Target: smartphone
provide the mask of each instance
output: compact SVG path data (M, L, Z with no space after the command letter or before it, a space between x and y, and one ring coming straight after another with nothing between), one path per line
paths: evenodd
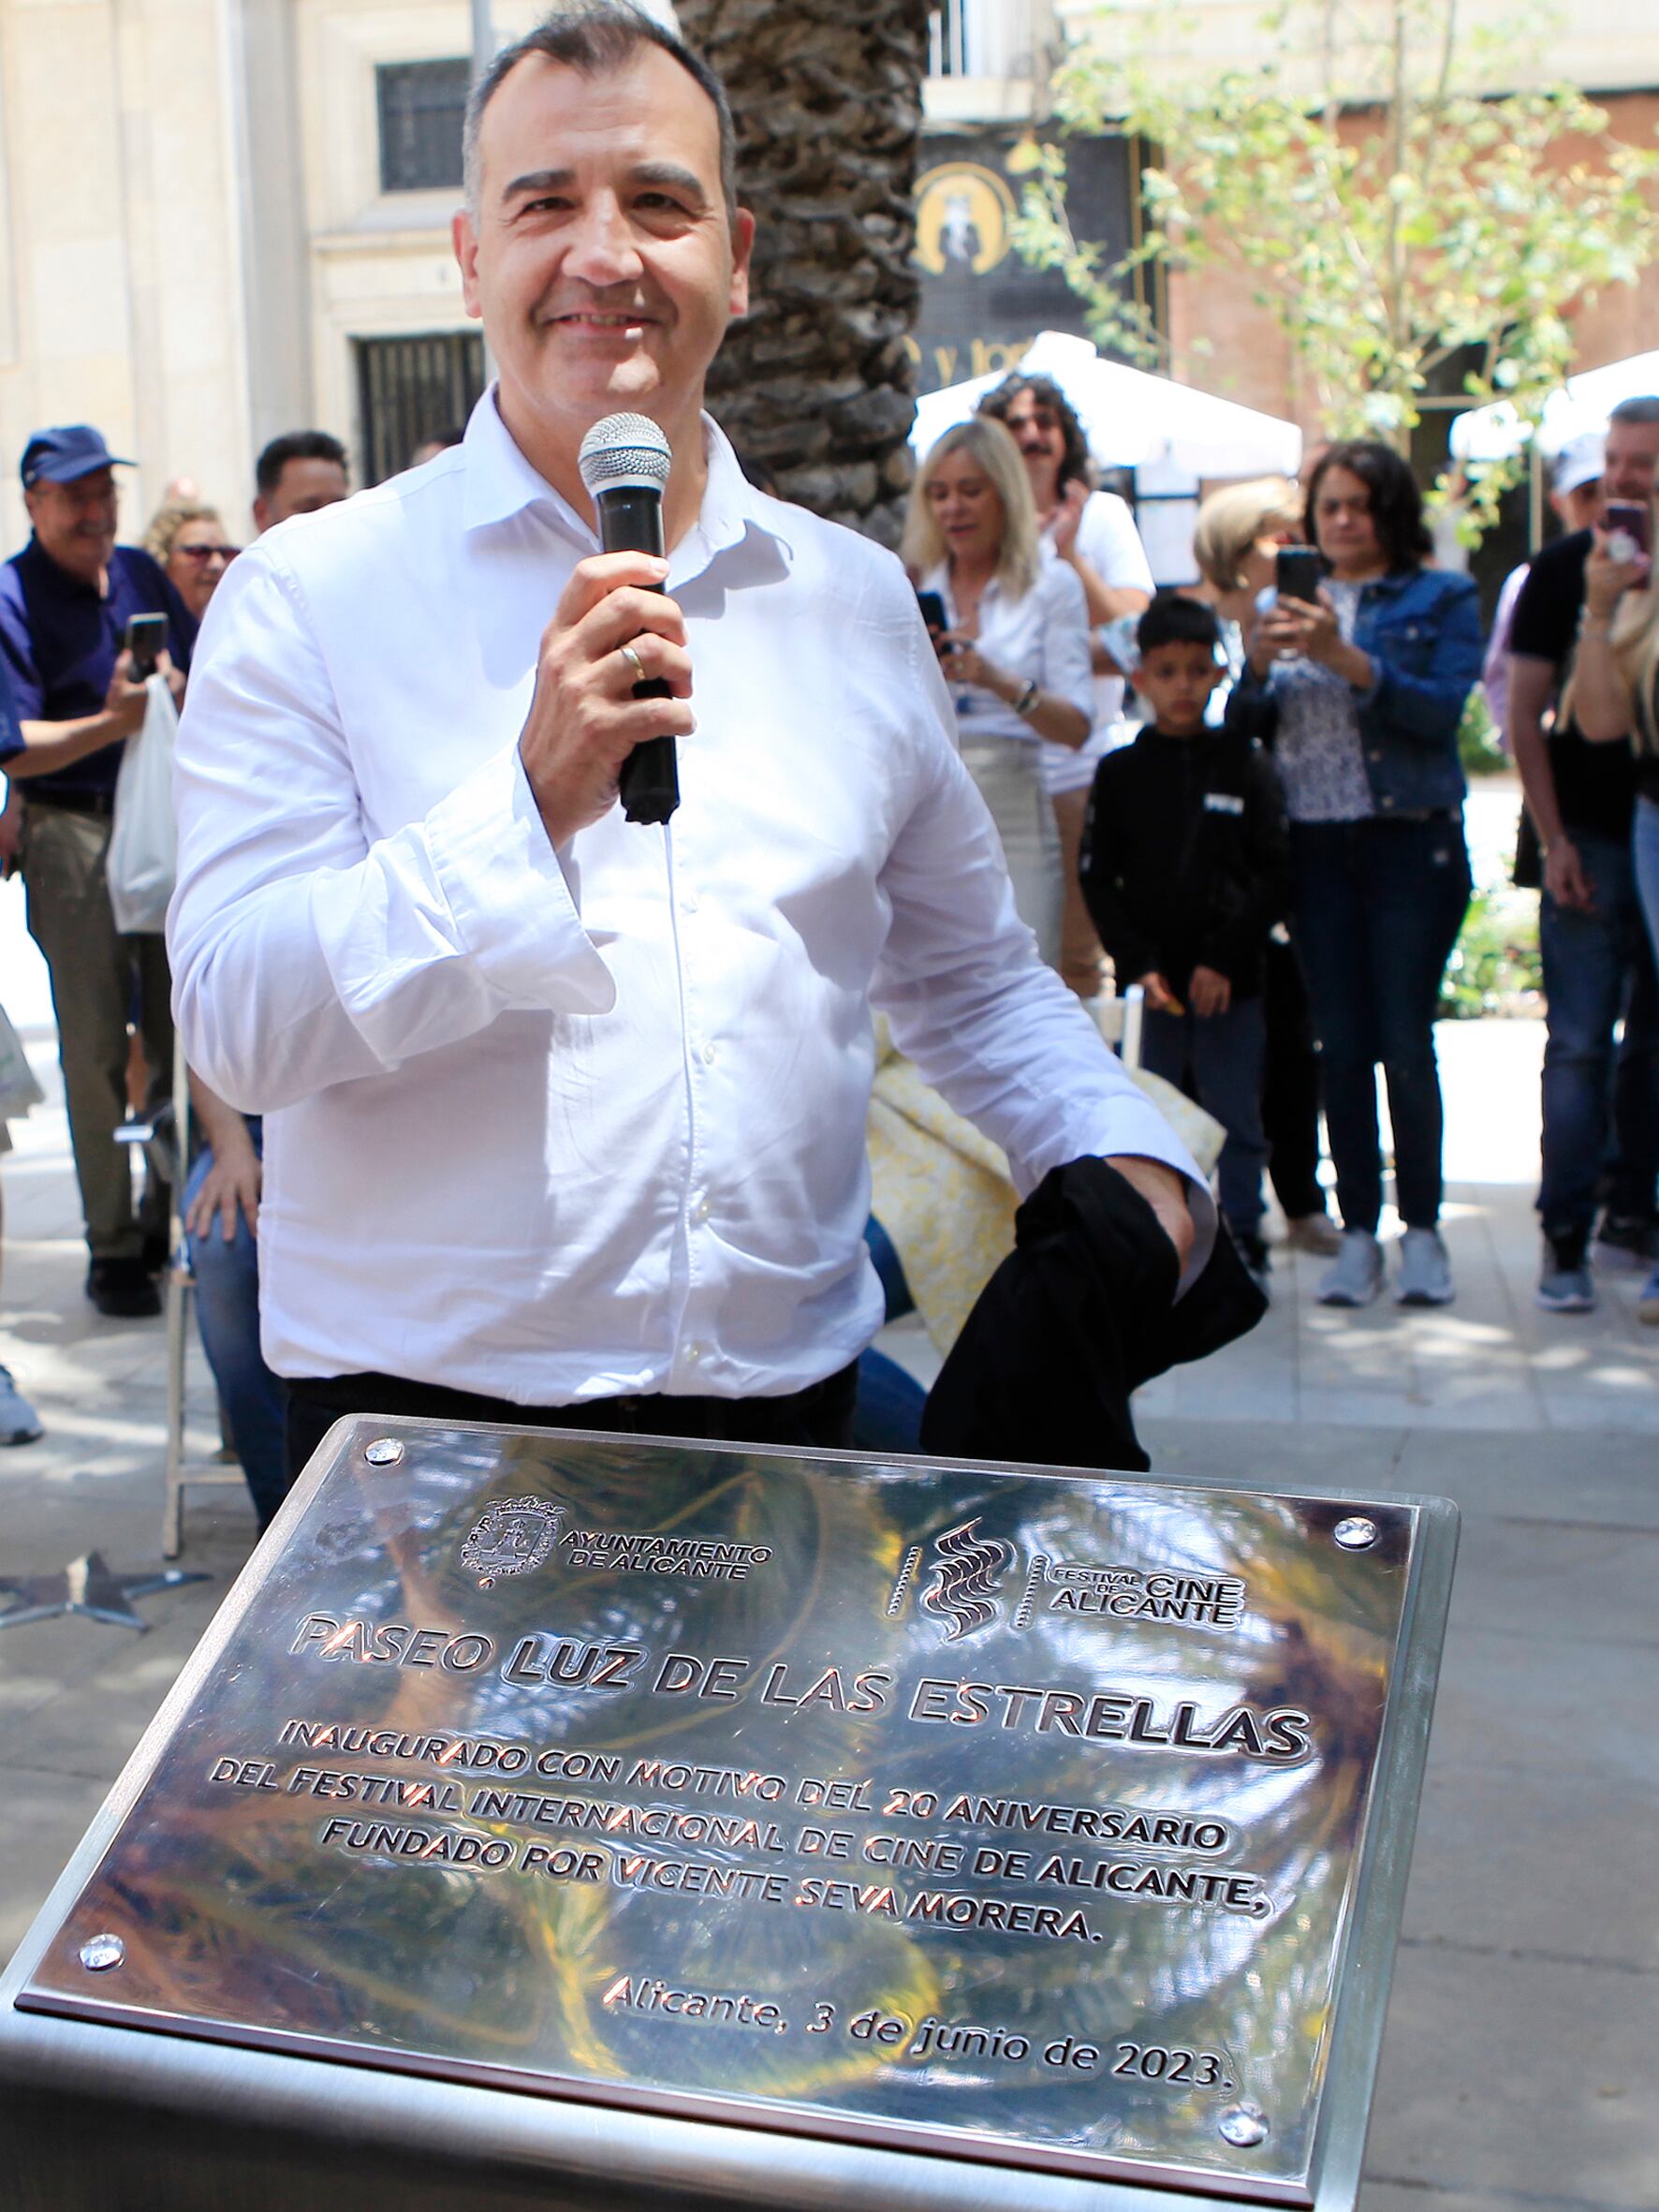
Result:
M1623 563L1652 552L1651 511L1646 502L1609 500L1604 504L1603 526L1607 534L1608 553L1614 561Z
M948 627L943 597L939 592L918 589L916 596L926 626L931 635L936 636L947 630Z
M1316 604L1318 587L1326 573L1326 561L1315 548L1308 546L1286 546L1278 548L1275 554L1275 587L1280 599L1293 598L1307 604Z
M132 656L133 681L143 681L155 671L160 653L166 648L168 633L168 616L159 612L129 616L124 634L124 647Z

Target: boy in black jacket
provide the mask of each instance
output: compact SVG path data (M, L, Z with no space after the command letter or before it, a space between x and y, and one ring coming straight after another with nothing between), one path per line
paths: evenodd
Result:
M1114 966L1120 993L1138 981L1146 991L1141 1065L1187 1090L1227 1131L1219 1165L1220 1208L1252 1274L1260 1281L1269 1265L1261 1229L1262 1172L1268 1155L1260 1111L1264 1040L1262 993L1267 937L1287 901L1288 839L1282 799L1271 762L1252 740L1205 726L1205 710L1221 677L1219 627L1210 609L1174 594L1161 594L1139 620L1137 688L1154 717L1129 747L1107 756L1096 770L1082 845L1079 873L1087 907Z

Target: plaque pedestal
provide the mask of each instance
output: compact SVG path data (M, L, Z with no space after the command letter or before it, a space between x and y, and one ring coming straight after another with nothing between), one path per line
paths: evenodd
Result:
M1353 2212L1456 1546L1454 1509L1434 1499L1295 1497L1168 1482L477 1426L358 1420L332 1431L181 1676L0 1985L0 2161L16 2212L286 2212L335 2201L367 2212L692 2205L993 2207L1017 2212L1193 2212L1223 2202Z

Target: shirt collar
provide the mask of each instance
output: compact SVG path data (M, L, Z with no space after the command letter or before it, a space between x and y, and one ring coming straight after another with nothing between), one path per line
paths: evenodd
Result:
M87 582L64 568L48 553L36 536L32 534L27 544L16 557L17 566L32 574L37 591L66 600L85 600L99 605L105 597L95 584ZM118 579L119 557L124 549L118 547L113 550L109 567L110 594L113 594Z
M492 385L474 408L463 441L462 527L468 532L499 524L529 510L537 512L586 552L598 549L596 532L531 465L502 420L496 402L497 386ZM793 551L786 531L786 510L749 485L727 437L707 412L701 418L708 474L699 516L669 557L675 572L695 572L723 552L741 543L751 529L770 538L791 558Z

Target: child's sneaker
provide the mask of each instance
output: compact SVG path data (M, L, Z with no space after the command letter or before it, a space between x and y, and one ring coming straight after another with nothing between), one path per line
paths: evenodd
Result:
M1587 1239L1582 1231L1555 1234L1545 1231L1545 1258L1535 1293L1535 1303L1544 1310L1561 1312L1588 1312L1595 1309L1596 1296L1586 1253Z

